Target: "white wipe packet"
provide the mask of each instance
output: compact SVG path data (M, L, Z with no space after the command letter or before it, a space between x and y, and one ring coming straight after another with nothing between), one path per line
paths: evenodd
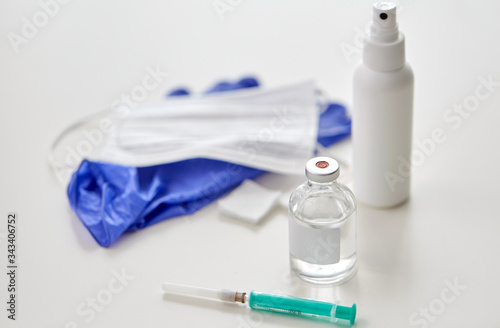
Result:
M136 166L147 166L178 161L191 158L207 158L216 159L279 173L292 174L303 174L303 164L313 155L316 145L319 114L315 94L315 87L312 81L273 90L265 90L258 88L246 89L194 98L171 99L159 102L144 103L132 110L123 118L117 119L112 132L97 157L92 159L118 164Z
M226 215L252 223L257 224L272 210L281 194L280 191L271 190L260 185L252 180L245 180L244 182L224 197L218 200L217 203L220 211Z

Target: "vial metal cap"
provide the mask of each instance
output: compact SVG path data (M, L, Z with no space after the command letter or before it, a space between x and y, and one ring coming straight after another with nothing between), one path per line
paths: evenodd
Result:
M310 180L315 182L322 183L332 182L338 178L340 173L340 168L338 162L331 157L316 157L309 160L306 165L306 177Z

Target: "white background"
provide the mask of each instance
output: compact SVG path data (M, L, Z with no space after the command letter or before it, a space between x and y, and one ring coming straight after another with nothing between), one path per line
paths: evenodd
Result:
M148 67L159 67L170 74L148 97L159 98L172 87L185 84L198 93L220 78L235 80L246 74L256 74L265 86L276 86L311 78L332 98L350 105L352 74L360 53L344 54L342 48L356 47L357 39L370 18L370 1L269 1L233 0L234 9L219 16L211 0L157 1L69 1L15 51L7 35L12 32L22 37L23 19L30 21L42 10L37 1L0 1L0 105L1 111L0 264L6 266L6 216L11 210L19 214L18 320L14 323L6 319L7 275L0 275L0 322L2 327L303 327L325 327L329 324L253 311L229 304L163 296L160 289L162 281L246 290L274 291L329 301L340 298L345 304L358 303L357 327L499 327L500 285L499 191L500 87L496 86L488 99L480 101L474 112L460 122L446 122L442 115L474 94L480 76L500 82L499 1L401 1L399 23L407 38L407 58L416 73L414 140L429 139L436 128L443 129L447 137L415 167L411 201L392 210L377 210L359 206L358 251L360 270L354 279L338 287L319 288L301 283L288 274L287 220L285 210L277 210L258 226L245 225L220 214L212 205L189 217L169 220L124 237L109 249L99 247L70 209L64 191L45 162L50 143L62 129L79 118L107 107L142 81ZM133 278L98 311L89 310L88 299L105 294L114 272L123 270ZM280 189L299 181L269 175L257 181L271 188ZM467 288L454 297L447 284L456 283ZM428 318L418 314L431 307ZM76 313L83 305L87 315Z

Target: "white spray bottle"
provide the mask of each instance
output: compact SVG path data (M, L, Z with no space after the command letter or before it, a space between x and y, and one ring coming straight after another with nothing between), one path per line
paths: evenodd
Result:
M413 101L413 73L405 58L405 39L403 34L399 32L396 17L396 4L388 2L378 2L373 5L373 16L369 36L365 38L362 63L357 67L354 75L353 124L353 190L360 202L377 207L391 207L404 202L409 196L410 189Z

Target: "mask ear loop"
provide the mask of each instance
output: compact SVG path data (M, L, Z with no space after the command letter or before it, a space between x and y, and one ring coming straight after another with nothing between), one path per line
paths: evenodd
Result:
M78 167L83 159L90 155L100 145L95 145L85 138L82 132L84 127L94 125L104 118L110 118L113 113L110 109L91 114L86 116L69 125L60 132L51 144L47 156L47 162L56 178L61 185L66 187L70 179L72 174ZM84 153L77 147L86 141L90 145L89 154ZM103 134L102 138L107 137Z

